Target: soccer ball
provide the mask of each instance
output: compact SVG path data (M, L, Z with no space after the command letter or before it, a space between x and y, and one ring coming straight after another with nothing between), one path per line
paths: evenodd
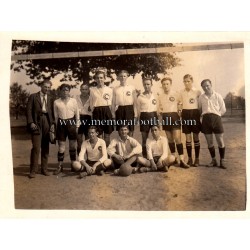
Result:
M122 176L126 177L127 176L131 175L132 173L133 168L130 166L132 165L122 164L119 169L119 175Z
M73 163L72 161L72 167L75 169L73 170L79 171L81 168L81 163L78 161L74 161Z

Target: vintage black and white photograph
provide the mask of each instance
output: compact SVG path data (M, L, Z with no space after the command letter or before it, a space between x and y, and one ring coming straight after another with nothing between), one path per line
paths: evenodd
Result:
M14 196L14 209L37 210L105 210L135 211L246 211L246 150L244 41L182 42L174 42L166 38L164 42L96 42L91 42L83 37L80 41L12 39L9 92L9 108L13 166Z

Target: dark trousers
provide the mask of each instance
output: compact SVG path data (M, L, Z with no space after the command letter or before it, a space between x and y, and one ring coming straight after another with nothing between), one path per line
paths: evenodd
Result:
M47 115L43 114L40 118L40 124L39 131L32 133L31 138L32 142L32 146L30 158L30 172L34 172L34 173L38 171L38 164L40 149L41 147L41 170L42 172L47 171L48 162L49 150L49 130L50 128Z

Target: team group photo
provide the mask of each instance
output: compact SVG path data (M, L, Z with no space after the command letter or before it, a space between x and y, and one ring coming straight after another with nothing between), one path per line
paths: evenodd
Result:
M246 156L245 113L244 52L244 43L227 42L221 43L191 44L159 43L101 43L67 42L24 40L12 40L10 96L10 113L15 209L65 209L98 210L155 211L241 211L246 209Z

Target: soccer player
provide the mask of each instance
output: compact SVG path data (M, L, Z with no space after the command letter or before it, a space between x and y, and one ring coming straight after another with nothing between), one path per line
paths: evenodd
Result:
M55 122L54 119L53 106L53 102L51 98L48 94L50 90L52 83L48 80L44 80L41 86L41 91L30 95L27 105L27 122L28 128L31 134L32 146L30 158L30 172L29 177L34 179L38 170L38 160L41 147L41 172L46 176L50 176L49 172L47 168L48 167L49 145L49 133L50 129Z
M201 82L201 86L204 91L204 93L200 95L199 100L199 107L201 111L202 121L202 125L201 130L204 134L207 142L209 151L212 159L211 163L208 165L209 167L218 166L216 158L215 148L213 142L213 135L214 133L218 145L220 158L220 163L219 167L224 169L226 168L224 159L225 155L225 146L223 137L224 131L222 122L221 117L226 111L225 103L221 95L213 90L212 83L210 79L206 79Z
M91 118L92 114L90 110L89 93L90 93L88 84L83 83L80 87L81 94L76 96L76 98L75 98L77 102L80 115L80 126L78 130L77 141L77 150L78 156L80 151L82 142L83 142L83 135L84 133L85 141L88 137L88 128L91 124Z
M155 121L158 120L157 109L157 100L151 89L152 87L152 78L143 78L143 82L144 92L139 95L137 99L137 105L138 115L140 123L140 130L142 137L142 153L145 158L146 158L146 142L151 126L154 125Z
M165 132L168 139L169 145L170 150L173 155L175 155L175 144L179 155L180 161L180 167L185 168L189 168L190 166L184 162L183 145L181 141L181 122L180 117L178 113L180 106L181 101L180 100L180 96L177 92L172 90L172 78L166 77L161 80L162 87L164 92L159 95L159 112L162 117L162 128Z
M107 147L109 145L110 141L110 135L113 131L114 129L112 123L112 115L111 110L113 91L112 89L108 87L104 84L105 80L106 77L104 72L102 71L97 71L95 74L95 79L97 83L97 87L91 87L90 90L90 109L92 112L93 125L97 125L98 130L100 139L101 138L103 138L106 143Z
M126 83L129 73L125 70L121 70L118 75L118 78L120 82L120 86L116 87L113 91L112 108L112 115L116 120L117 125L116 126L116 130L119 131L120 125L123 123L127 124L129 128L129 136L133 136L134 126L134 121L137 117L136 98L136 92L135 87Z
M181 114L183 123L182 124L182 132L185 133L186 139L186 147L188 156L188 160L187 164L191 166L198 167L199 165L199 158L200 148L199 133L201 128L200 117L200 112L198 106L198 101L201 91L194 88L193 85L193 77L187 73L183 78L184 86L185 84L185 89L180 92L180 100L182 104L182 112ZM192 140L193 138L195 153L195 158L194 163L192 157Z
M115 175L119 175L119 168L124 164L130 165L135 168L134 169L134 174L137 170L137 162L138 154L139 156L142 152L142 148L138 141L128 135L129 134L129 130L127 125L121 125L118 134L119 132L119 137L112 140L110 144L107 149L108 154L111 158L114 166L116 168L114 172Z
M140 156L138 158L138 163L144 167L140 167L139 172L146 172L153 171L162 170L166 172L168 171L169 166L175 162L175 158L173 155L169 155L168 152L168 142L166 137L160 135L160 130L159 126L155 125L154 124L151 128L152 138L148 138L146 142L147 154L147 159L144 158Z
M58 141L59 148L58 153L58 160L59 164L57 169L54 171L54 175L58 175L59 173L63 171L63 166L65 147L67 137L69 141L69 151L71 162L72 164L76 159L76 144L77 136L79 125L79 111L76 99L70 97L70 89L71 89L70 85L63 83L60 88L61 97L54 102L54 111L55 119L57 123L56 129L56 137ZM71 165L72 172L73 170Z
M106 170L111 165L111 161L112 160L108 159L107 152L106 144L104 140L100 138L98 138L98 134L97 127L95 126L90 126L88 129L88 137L90 138L82 142L81 149L79 156L79 160L81 164L81 168L79 169L74 168L76 171L80 171L80 173L79 177L82 178L88 175L98 174L99 175L103 175Z

